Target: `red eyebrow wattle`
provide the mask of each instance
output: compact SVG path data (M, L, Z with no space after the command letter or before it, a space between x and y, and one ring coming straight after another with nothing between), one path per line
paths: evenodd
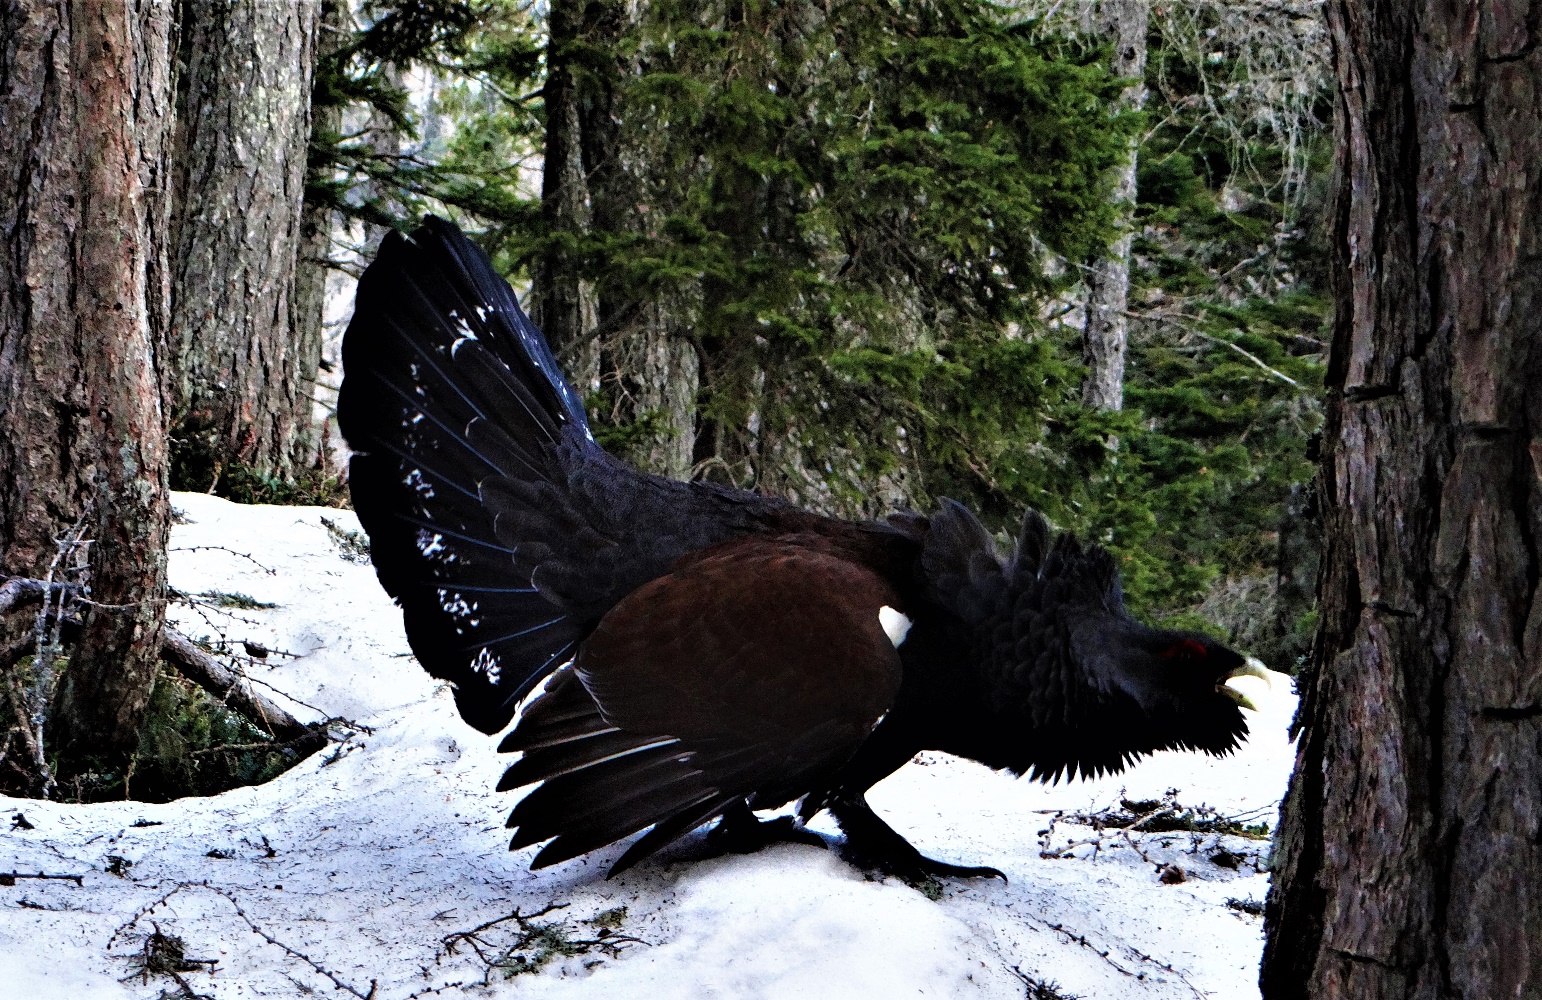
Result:
M1159 654L1163 658L1174 658L1180 655L1188 655L1198 659L1204 659L1208 654L1208 650L1202 643L1197 640L1190 638L1175 643Z

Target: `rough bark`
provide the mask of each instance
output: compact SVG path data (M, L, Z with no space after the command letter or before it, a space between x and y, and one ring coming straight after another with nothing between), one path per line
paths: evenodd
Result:
M167 139L172 116L172 11L154 0L57 0L0 6L1 121L0 268L0 569L9 575L45 576L57 550L53 540L83 516L91 543L84 578L92 601L56 703L57 742L111 749L131 743L153 683L164 614L165 544L169 524L162 383L167 311L166 229Z
M311 394L319 354L298 329L297 273L319 0L238 0L218 4L187 0L182 3L184 71L176 151L176 201L173 285L174 431L180 484L208 488L226 463L240 460L260 473L286 478L313 454Z
M1282 670L1292 670L1310 654L1312 635L1302 622L1315 609L1317 580L1322 549L1321 520L1314 484L1294 484L1291 489L1279 527L1276 554L1276 582L1274 612L1268 638L1255 654Z
M1127 156L1115 171L1112 196L1120 215L1121 235L1110 245L1107 255L1093 264L1087 277L1088 291L1082 355L1088 371L1082 386L1083 405L1096 410L1121 410L1128 329L1127 318L1133 211L1136 197L1137 146L1133 140ZM1147 52L1148 0L1104 0L1097 13L1099 32L1110 38L1114 45L1110 68L1115 75L1140 81L1144 76ZM1136 111L1144 105L1146 93L1143 83L1137 82L1126 88L1119 99L1122 106Z
M702 363L689 336L699 288L641 303L625 293L601 290L598 299L598 326L606 331L599 354L599 369L619 390L617 413L625 421L641 421L647 432L637 437L626 450L628 460L660 475L683 480L692 478L697 456L697 398ZM593 224L599 232L617 234L637 231L643 224L636 207L645 200L639 180L659 186L671 182L663 177L637 178L626 167L629 152L640 162L647 162L643 150L629 150L616 104L623 74L632 73L632 67L622 64L609 67L615 75L591 74L588 92L582 94L583 164L590 183ZM619 4L591 5L591 18L585 29L590 38L611 43L620 38L627 9Z
M1454 4L1438 0L1335 0L1328 5L1340 94L1336 221L1336 310L1321 485L1326 544L1320 586L1321 623L1301 711L1297 768L1280 822L1261 982L1265 998L1542 998L1542 605L1537 592L1542 512L1542 159L1542 4Z
M696 398L699 387L700 365L694 345L678 334L680 313L667 301L650 303L632 311L632 320L607 356L627 394L623 413L632 419L645 421L648 431L628 448L628 458L645 469L676 479L691 479L696 456Z

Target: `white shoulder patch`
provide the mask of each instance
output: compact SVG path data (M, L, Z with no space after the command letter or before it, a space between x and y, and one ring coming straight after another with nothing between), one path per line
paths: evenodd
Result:
M912 624L911 620L904 614L889 606L885 605L880 608L878 612L879 621L885 633L893 645L897 648L902 645Z

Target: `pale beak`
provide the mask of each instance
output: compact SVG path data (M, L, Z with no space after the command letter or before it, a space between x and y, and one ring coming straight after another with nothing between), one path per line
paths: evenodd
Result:
M1236 668L1228 675L1227 679L1243 676L1254 676L1262 679L1272 687L1272 673L1261 660L1253 657L1248 657L1241 666Z
M1257 705L1246 695L1225 683L1235 677L1251 676L1261 678L1272 687L1271 673L1261 661L1249 656L1243 664L1233 669L1218 687L1218 691L1243 708L1252 711L1259 711Z

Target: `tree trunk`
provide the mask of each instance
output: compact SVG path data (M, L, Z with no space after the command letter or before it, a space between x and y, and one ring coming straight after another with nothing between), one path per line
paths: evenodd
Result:
M0 6L0 80L5 81L0 156L6 194L0 201L5 250L0 251L0 570L13 575L46 575L59 550L53 540L80 519L91 543L85 581L90 589L83 635L73 653L55 711L59 744L110 750L131 744L153 683L164 613L165 546L169 523L162 383L167 313L167 139L172 118L172 15L168 5L152 0L59 0Z
M1106 256L1093 264L1088 277L1088 293L1082 355L1088 370L1082 387L1083 405L1096 410L1121 410L1128 325L1127 317L1133 214L1136 196L1137 145L1133 140L1128 155L1114 176L1113 197L1120 215L1121 234L1111 245ZM1114 48L1110 68L1116 76L1137 80L1121 94L1121 106L1138 111L1144 104L1146 93L1143 83L1147 51L1148 0L1103 0L1097 14L1099 32L1113 40Z
M1340 90L1335 274L1337 303L1321 483L1325 541L1313 675L1305 679L1297 767L1281 818L1261 980L1265 998L1542 998L1542 604L1537 595L1542 514L1542 226L1542 56L1536 5L1334 0L1328 6Z
M583 2L553 0L548 16L547 77L544 85L545 137L541 210L544 227L552 237L533 282L533 319L542 328L555 354L570 357L592 338L596 322L593 286L583 280L577 242L590 231L589 190L583 159L583 123L580 113L580 79L574 56L582 37Z
M237 0L218 4L183 0L183 52L186 63L176 153L176 206L173 275L174 438L179 485L210 488L228 462L240 461L262 474L286 478L313 453L311 399L317 353L301 343L296 286L319 0Z
M333 254L337 214L324 197L313 197L313 188L331 181L331 163L321 164L312 159L306 181L306 198L302 210L294 298L294 319L298 367L303 376L301 388L310 398L313 425L321 428L313 457L326 468L331 461L326 416L336 403L335 388L322 384L320 373L326 336L327 283L334 267ZM352 19L349 0L322 0L318 14L316 56L318 64L340 51L351 38ZM317 81L313 80L313 98L311 102L310 149L330 149L343 129L343 106L336 94L326 94L319 104L315 99Z
M682 311L669 303L635 301L616 289L597 288L587 275L579 241L592 232L615 236L639 230L640 190L646 180L625 169L626 151L617 104L620 86L633 69L621 43L635 13L614 0L587 2L553 2L549 20L548 73L545 91L547 121L542 210L546 230L553 238L538 270L534 285L537 320L578 387L599 390L603 371L613 404L607 417L636 430L612 445L621 457L652 472L681 479L691 476L699 364L694 348L682 334ZM637 156L635 164L647 164L646 156Z

